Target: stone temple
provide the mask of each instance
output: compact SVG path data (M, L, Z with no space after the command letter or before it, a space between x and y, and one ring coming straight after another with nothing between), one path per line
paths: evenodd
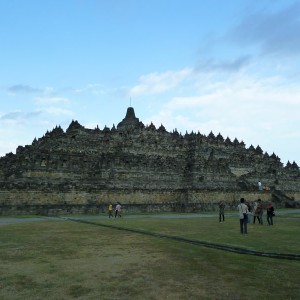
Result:
M265 153L259 146L246 148L244 143L237 140L224 139L221 134L215 135L212 132L206 136L200 133L187 133L183 135L176 131L168 132L162 124L158 129L152 123L146 127L136 116L133 108L129 106L125 117L116 127L100 129L88 129L73 120L65 132L61 127L57 127L40 138L33 141L32 145L20 146L16 149L16 154L10 153L0 159L0 214L33 213L39 214L96 213L105 211L108 204L119 201L128 212L139 211L168 211L195 212L215 209L220 200L226 201L227 208L235 208L241 196L251 202L260 198L264 201L273 200L277 207L299 207L300 193L300 172L297 164L288 162L284 167L277 155ZM258 191L257 183L260 179L265 189Z

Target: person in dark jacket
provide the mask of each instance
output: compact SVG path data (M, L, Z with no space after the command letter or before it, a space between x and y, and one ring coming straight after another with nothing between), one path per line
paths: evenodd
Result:
M274 208L272 202L270 201L267 206L267 219L268 225L273 225L273 217L275 213L274 212Z
M255 214L258 216L258 220L260 225L263 225L263 205L261 199L258 199L257 204L258 202Z
M219 204L219 222L222 222L222 219L224 223L225 220L224 212L225 208L225 204L224 201L221 201Z

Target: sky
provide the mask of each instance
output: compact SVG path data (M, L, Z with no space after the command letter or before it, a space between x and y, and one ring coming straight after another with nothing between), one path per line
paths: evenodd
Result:
M57 126L67 129L73 119L87 128L100 128L116 126L124 118L129 105L134 108L136 116L146 125L152 123L158 128L162 123L170 133L176 129L183 134L193 132L221 134L224 138L237 139L244 142L247 148L260 146L265 153L277 155L283 164L295 162L300 165L300 1L279 0L52 0L0 0L0 157L15 151L18 146L30 145L35 138L39 138Z

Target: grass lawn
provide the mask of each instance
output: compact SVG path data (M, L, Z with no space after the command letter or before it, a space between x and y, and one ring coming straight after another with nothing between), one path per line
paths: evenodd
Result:
M300 261L270 258L225 252L172 240L87 224L61 220L26 222L28 223L0 223L0 299L161 299L299 299L300 291ZM237 217L226 217L225 223L219 223L217 218L150 218L146 216L137 218L105 219L94 218L90 220L96 223L161 233L215 243L237 246L261 251L300 254L300 214L278 216L274 218L274 226L249 225L249 235L239 234L239 222Z

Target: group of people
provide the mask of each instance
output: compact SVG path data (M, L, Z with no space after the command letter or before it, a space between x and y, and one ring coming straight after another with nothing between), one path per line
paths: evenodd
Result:
M270 187L268 185L264 185L264 187L261 181L258 181L257 186L258 184L258 191L260 192L265 191L263 192L268 192L270 191Z
M253 224L255 224L257 218L258 223L263 226L263 215L265 209L267 213L267 219L268 225L273 225L273 216L275 216L275 212L274 207L271 201L270 201L266 207L264 206L262 201L259 198L256 203L255 201L253 206L250 205L250 203L246 202L244 198L240 198L240 203L237 208L239 213L240 227L240 232L243 234L247 234L247 224L251 223L251 215L253 215ZM225 221L225 216L224 212L225 208L225 204L223 200L219 204L219 222Z
M248 203L246 203L244 198L240 198L240 203L237 208L238 208L240 223L240 232L243 234L247 234L247 224L251 223L251 213L253 216L253 224L255 224L257 218L259 224L263 226L263 213L265 208L260 198L254 203L253 207ZM117 202L115 208L115 212L113 217L113 206L111 202L108 207L109 218L118 217L122 217L121 213L122 209L120 202ZM267 215L267 219L268 225L273 225L273 216L275 216L275 211L271 200L266 207ZM225 221L225 204L223 200L219 204L219 222Z
M262 224L263 226L263 215L265 207L264 206L261 200L262 199L258 199L256 203L255 201L253 207L248 203L245 203L245 199L241 197L239 206L238 207L240 223L240 232L246 234L247 234L247 224L251 223L251 214L253 214L253 224L255 224L256 218L261 226ZM270 201L266 207L268 225L273 225L273 216L275 216L275 212L274 207L271 201Z
M123 216L121 214L122 208L120 203L118 201L115 207L115 212L113 217L113 206L111 202L108 207L109 218L111 218L115 217L115 218Z

